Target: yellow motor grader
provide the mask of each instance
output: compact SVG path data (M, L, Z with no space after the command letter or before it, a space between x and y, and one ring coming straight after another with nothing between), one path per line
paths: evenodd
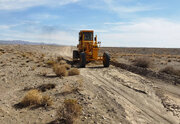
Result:
M103 61L104 68L105 67L109 67L110 61L110 57L108 53L106 52L104 52L103 56L98 56L99 48L100 50L100 44L102 43L98 42L97 41L97 34L94 38L94 31L92 30L81 30L79 33L79 44L77 46L78 50L74 50L73 53L73 61L79 61L80 67L84 68L86 65L86 63L93 61Z

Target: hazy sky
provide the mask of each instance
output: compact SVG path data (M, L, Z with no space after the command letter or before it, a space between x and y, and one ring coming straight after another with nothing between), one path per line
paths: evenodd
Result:
M78 42L78 34L80 30L85 29L93 29L98 36L98 40L101 41L103 46L138 47L176 47L180 48L180 0L0 0L0 39L5 40L23 40L37 42L55 43L69 45L76 45Z

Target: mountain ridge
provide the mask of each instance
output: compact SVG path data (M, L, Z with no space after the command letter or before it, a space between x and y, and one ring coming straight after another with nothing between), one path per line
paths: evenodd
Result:
M60 44L50 43L36 42L25 41L21 40L0 40L0 44L13 44L26 45L58 45Z

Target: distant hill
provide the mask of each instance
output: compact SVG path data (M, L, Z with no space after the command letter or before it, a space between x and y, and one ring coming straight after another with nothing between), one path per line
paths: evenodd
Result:
M27 45L59 45L57 44L52 44L44 43L38 42L40 43L36 42L38 43L26 41L18 40L0 40L0 44L14 44Z

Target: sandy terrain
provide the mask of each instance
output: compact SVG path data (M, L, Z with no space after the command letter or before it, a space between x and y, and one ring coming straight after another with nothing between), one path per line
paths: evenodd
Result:
M80 75L60 78L55 75L51 67L47 67L45 63L50 58L55 58L62 55L68 62L71 61L71 56L73 47L47 46L36 46L14 45L1 45L0 48L0 124L27 124L25 123L33 124L47 124L57 119L57 110L63 103L64 99L77 99L79 103L83 108L82 113L77 123L82 124L146 124L150 123L155 124L180 124L180 85L179 81L180 77L168 75L159 74L156 69L158 61L167 61L165 57L161 60L158 58L154 60L156 64L153 69L142 70L141 73L132 70L140 70L142 69L130 66L131 62L127 56L120 57L120 52L118 53L111 50L109 51L113 59L116 59L116 63L111 65L109 68L103 68L102 64L88 64L86 68L79 68L80 72ZM54 89L42 93L47 94L52 97L54 103L51 107L43 108L45 107L33 108L28 107L21 109L16 108L14 105L21 101L21 100L27 91L25 89L36 87L48 83L57 84ZM72 85L76 84L81 81L82 85L81 90L70 93L62 93L67 85ZM117 64L121 62L126 64L128 68L124 68ZM78 65L71 65L76 67ZM145 74L142 72L148 72ZM44 72L46 76L43 76Z

